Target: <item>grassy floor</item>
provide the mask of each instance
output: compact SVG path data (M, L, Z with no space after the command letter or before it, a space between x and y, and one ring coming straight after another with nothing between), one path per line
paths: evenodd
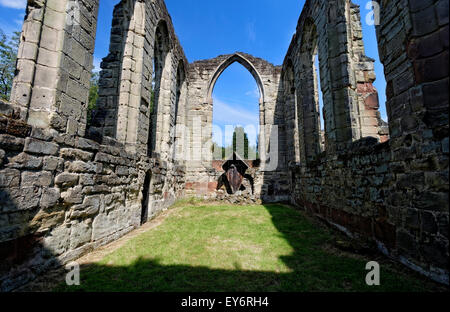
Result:
M332 253L325 248L332 239L331 233L327 230L314 225L298 211L281 205L251 206L214 206L186 205L177 208L161 225L129 241L119 249L113 252L97 263L81 268L81 286L70 287L62 286L56 290L63 291L275 291L424 291L425 285L422 280L399 274L381 267L381 287L368 287L365 283L366 269L366 260Z

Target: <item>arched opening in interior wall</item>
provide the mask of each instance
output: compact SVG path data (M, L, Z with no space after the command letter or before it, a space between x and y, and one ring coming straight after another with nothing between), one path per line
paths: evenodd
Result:
M93 58L93 66L91 75L87 116L87 127L92 126L95 110L98 106L98 102L100 89L100 78L102 74L106 78L107 72L101 73L101 63L103 58L107 56L109 52L110 44L112 38L111 34L113 25L118 22L113 22L114 14L117 20L121 18L120 14L115 13L115 7L121 0L112 0L110 1L99 1L99 11L97 21L97 27L94 53ZM99 124L96 126L104 126L104 124ZM103 88L104 90L107 86L105 84ZM111 131L110 136L114 136Z
M297 101L297 90L295 81L294 70L293 62L289 59L285 68L282 82L283 84L283 88L285 107L285 120L287 128L287 137L292 139L292 144L288 144L288 156L289 162L298 163L300 162L300 151L299 128L299 115Z
M318 76L315 64L315 58L317 54L320 64L320 52L318 48L318 37L316 25L311 19L306 19L303 28L299 60L299 71L298 75L301 88L298 93L297 99L297 103L299 114L299 124L301 156L302 161L310 161L322 151L321 144L321 124L320 120L321 112L319 106L319 92ZM326 115L323 116L325 127L322 129L326 132ZM324 137L326 138L326 133L324 133Z
M358 85L357 90L362 100L360 104L360 110L364 109L366 117L361 118L362 126L367 128L367 126L375 126L377 130L373 130L372 133L363 133L363 136L377 136L382 143L389 139L389 134L388 117L386 105L386 82L384 72L384 67L380 60L378 46L378 42L375 28L377 9L373 7L370 1L356 0L351 0L355 4L351 11L352 15L353 35L353 51L355 60L359 63L361 70L356 72L356 76Z
M321 152L325 151L325 127L323 95L321 80L321 71L319 63L319 57L316 51L314 58L314 65L315 87L315 91L316 93L315 97L318 104L318 113L320 122L319 124L320 148Z
M175 100L174 111L172 117L172 130L173 152L173 158L178 160L185 159L178 148L182 146L182 141L184 133L184 121L186 105L185 106L187 88L186 75L184 63L180 59L177 69L176 85L175 92Z
M219 69L218 77L213 78L213 90L212 94L213 108L212 128L213 154L213 159L225 159L231 156L234 151L238 153L241 157L250 160L254 160L259 158L258 147L259 138L260 112L260 102L262 97L260 91L260 87L255 78L256 73L251 73L247 67L252 65L246 63L242 64L243 61L239 59L232 60L228 63L223 64L224 68Z
M158 25L155 32L154 54L153 61L153 65L151 98L149 110L149 126L147 148L148 146L148 156L152 157L153 152L155 152L157 145L157 137L158 121L161 108L161 104L166 97L167 99L167 94L163 94L162 87L166 82L164 78L164 71L167 70L167 56L169 55L170 47L169 32L165 21L161 21Z
M185 75L184 66L181 60L177 68L176 89L176 97L175 101L173 119L173 123L176 124L179 118L179 110L180 102L184 85L185 79Z
M151 180L152 174L149 170L146 174L144 181L142 194L141 209L141 225L147 222L148 218L150 199Z

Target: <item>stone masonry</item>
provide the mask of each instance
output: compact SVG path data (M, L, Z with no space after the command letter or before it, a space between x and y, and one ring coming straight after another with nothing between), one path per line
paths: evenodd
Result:
M380 0L380 24L376 26L379 50L387 82L388 126L380 117L373 60L366 56L362 35L360 9L349 0L307 0L283 65L276 66L262 59L240 52L188 64L163 0L123 0L114 8L109 53L101 63L99 101L88 126L87 110L99 0L29 0L23 27L11 100L0 104L0 290L10 291L32 280L49 269L63 265L134 230L182 197L193 196L237 203L286 202L305 210L351 236L374 246L386 255L435 280L449 285L449 212L448 29L448 0ZM242 64L254 77L260 92L259 160L247 160L255 189L245 180L245 190L232 195L216 189L223 162L212 158L212 92L219 75L235 62ZM319 91L323 96L324 111L319 110ZM325 128L321 127L320 116L324 118Z

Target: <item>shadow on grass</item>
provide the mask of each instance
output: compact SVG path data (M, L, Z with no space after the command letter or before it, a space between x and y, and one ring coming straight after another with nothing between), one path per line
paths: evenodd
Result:
M149 259L139 258L129 266L111 266L96 263L81 267L81 286L60 286L55 291L120 291L129 292L133 291L202 292L219 291L224 292L243 291L268 292L277 291L384 291L427 291L432 290L421 279L400 275L388 270L381 269L381 286L375 287L366 286L365 279L367 273L365 269L366 261L332 254L322 248L332 238L326 230L317 227L295 210L281 205L264 205L272 218L272 222L280 234L293 248L292 254L279 257L291 271L286 273L255 271L244 271L236 264L234 270L213 269L206 267L197 267L185 265L164 265L157 259Z

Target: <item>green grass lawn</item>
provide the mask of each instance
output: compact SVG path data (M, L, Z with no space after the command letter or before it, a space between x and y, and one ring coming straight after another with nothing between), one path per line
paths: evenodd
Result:
M381 287L368 287L365 283L366 270L365 265L370 259L346 256L327 251L326 247L333 240L332 231L315 225L298 211L282 205L229 206L225 205L185 205L178 205L162 224L130 240L98 262L81 268L81 286L60 286L55 290L64 291L256 291L419 291L429 290L422 279L394 272L381 266Z

